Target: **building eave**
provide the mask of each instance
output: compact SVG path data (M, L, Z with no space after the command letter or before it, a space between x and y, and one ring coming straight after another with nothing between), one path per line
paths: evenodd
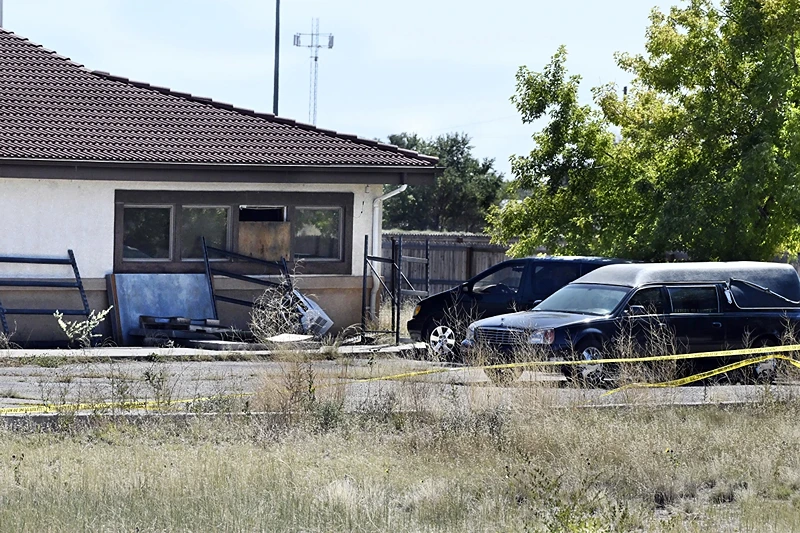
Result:
M433 166L418 167L414 166L339 165L264 165L242 164L206 164L188 163L57 160L1 158L0 163L0 177L27 179L58 179L100 181L147 181L213 183L225 182L240 183L307 183L346 184L408 184L413 185L432 184L443 169Z

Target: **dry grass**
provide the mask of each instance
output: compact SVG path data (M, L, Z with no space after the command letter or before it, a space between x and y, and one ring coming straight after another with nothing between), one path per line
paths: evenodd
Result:
M771 386L762 387L758 402L743 406L584 408L586 391L548 389L535 382L519 382L510 388L487 387L467 369L397 381L353 384L354 380L424 369L419 362L394 359L297 360L283 364L279 373L264 375L254 397L224 403L225 394L239 391L219 390L219 401L203 407L218 414L175 420L153 418L134 423L98 418L84 427L68 416L54 429L21 428L0 430L0 531L357 531L714 532L800 532L800 400ZM175 379L154 362L141 377L112 369L109 379L112 398L122 401L143 395L168 400L175 395ZM58 396L95 370L87 367L81 374L64 369L49 395ZM499 354L478 350L470 364L497 363ZM532 348L513 356L519 362L539 361L544 355ZM640 391L631 391L624 396L632 402Z
M395 409L390 400L377 401L361 413L345 414L318 397L291 417L243 418L216 417L175 422L155 421L138 425L105 423L81 429L74 426L57 432L0 430L3 458L0 468L0 531L517 531L800 531L800 469L798 409L794 404L765 404L728 410L715 407L623 410L548 409L532 406L525 412L497 409L471 412L454 403L442 412L411 415Z

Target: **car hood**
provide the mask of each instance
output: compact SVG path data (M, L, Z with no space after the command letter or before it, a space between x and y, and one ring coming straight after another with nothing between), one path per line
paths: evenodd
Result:
M457 286L450 289L432 295L424 299L419 302L423 313L433 310L437 310L444 304L446 305L451 303L461 296L461 286Z
M562 312L540 311L522 311L522 312L500 315L480 320L473 323L474 327L505 327L515 329L528 330L554 328L561 327L599 318L597 315L588 315Z

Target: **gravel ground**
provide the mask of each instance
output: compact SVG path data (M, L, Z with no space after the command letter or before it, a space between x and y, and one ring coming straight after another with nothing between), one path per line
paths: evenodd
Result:
M509 387L495 387L480 368L449 368L444 372L383 380L375 378L420 371L444 369L442 364L358 352L346 358L299 363L258 360L243 361L215 360L190 361L173 359L190 357L206 359L230 357L218 352L178 349L117 349L54 352L15 350L1 354L9 364L0 368L0 408L6 409L38 404L67 404L159 399L184 400L242 394L264 393L268 389L285 390L291 377L303 372L312 374L318 394L336 396L348 410L365 409L378 402L392 401L404 409L433 409L455 403L476 408L497 405L593 406L691 404L752 402L770 398L800 397L800 386L793 384L770 386L718 385L624 390L610 394L606 390L565 388L559 375L527 371Z

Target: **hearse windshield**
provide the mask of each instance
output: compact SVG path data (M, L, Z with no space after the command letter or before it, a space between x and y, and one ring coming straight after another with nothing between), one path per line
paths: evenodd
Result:
M608 315L616 308L630 290L630 288L607 285L571 284L559 290L536 306L533 310L538 311L563 312L569 313L595 315Z

